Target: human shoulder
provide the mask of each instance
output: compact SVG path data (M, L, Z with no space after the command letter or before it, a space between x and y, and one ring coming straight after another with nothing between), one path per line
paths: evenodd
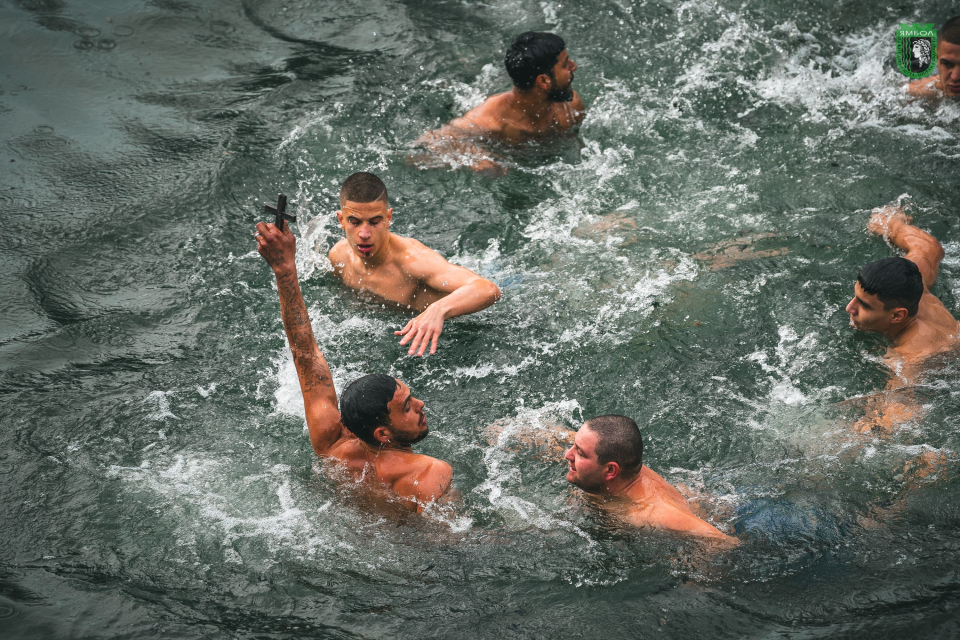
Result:
M335 275L341 276L345 267L349 262L350 256L350 250L346 239L341 239L332 247L328 254L329 259Z
M452 480L453 474L452 466L444 461L422 454L409 453L397 462L403 465L403 470L393 482L394 491L402 496L411 497L422 503L431 502L442 496L448 489Z
M507 93L493 95L486 99L483 103L472 109L459 118L454 119L450 124L472 135L476 135L485 131L492 132L501 132L504 127L504 112L507 107L506 102Z
M396 246L397 250L395 259L402 270L411 277L419 279L425 278L433 274L439 269L444 268L450 264L440 253L415 239L399 236L393 236L397 241Z

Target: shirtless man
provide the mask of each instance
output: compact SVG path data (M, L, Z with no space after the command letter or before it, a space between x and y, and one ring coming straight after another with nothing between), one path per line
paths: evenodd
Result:
M439 254L416 240L395 235L389 230L393 209L389 207L385 185L378 177L370 173L359 172L348 177L341 187L340 198L341 209L336 212L337 218L346 235L328 253L335 275L351 288L367 291L395 304L421 312L395 334L403 337L400 346L410 343L408 354L422 356L429 344L431 354L435 353L445 319L477 312L500 300L500 291L495 284L462 267L451 264Z
M861 269L854 287L854 297L847 306L851 326L859 330L881 333L891 344L886 358L907 385L912 382L918 365L929 356L956 346L960 331L960 325L938 298L929 292L935 281L944 252L939 242L931 235L910 224L912 220L900 208L889 206L874 210L867 229L883 237L905 252L905 256L886 258L873 262Z
M960 97L960 15L947 21L937 35L937 60L938 74L910 82L907 86L907 92L913 96L927 98L941 98L945 96L954 99Z
M425 133L417 142L435 151L453 151L474 159L469 166L476 171L495 172L501 168L471 141L489 139L510 144L515 144L555 137L573 131L583 120L586 107L581 97L571 87L577 66L567 53L563 39L554 33L526 32L516 37L505 55L505 65L514 85L510 91L492 96L483 103L438 130Z
M726 535L693 514L684 497L660 476L642 464L643 441L638 427L632 419L617 415L606 415L589 419L575 435L573 445L564 456L570 465L566 479L586 492L600 498L603 508L611 511L633 526L674 531L736 544L738 539Z
M452 467L444 461L413 452L411 445L423 439L428 433L423 402L413 397L409 388L399 380L383 374L367 375L348 385L342 395L339 409L331 373L314 337L308 313L300 290L295 263L296 239L287 224L281 233L273 223L257 223L257 249L274 271L279 294L282 319L300 382L310 440L316 455L340 461L356 478L371 477L400 497L409 509L420 512L425 504L435 501L446 493L452 480Z

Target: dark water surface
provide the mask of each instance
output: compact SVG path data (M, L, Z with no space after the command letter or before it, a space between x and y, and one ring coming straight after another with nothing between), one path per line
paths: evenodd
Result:
M924 416L885 439L853 435L859 397L884 387L881 341L850 331L844 311L858 266L893 252L864 231L870 209L905 194L918 223L942 240L947 253L934 294L960 313L960 106L909 103L894 65L893 33L898 22L936 22L960 13L960 3L653 1L261 2L13 0L0 4L0 208L4 232L0 256L0 637L175 637L955 637L960 631L960 476L957 472L960 365L946 360L915 391ZM363 506L321 469L307 441L295 374L285 348L272 275L253 250L252 227L279 190L288 194L301 217L301 276L316 331L340 387L362 373L385 370L405 380L426 403L433 434L419 450L452 462L461 499L453 510L403 518ZM355 170L373 170L386 179L396 211L394 227L499 283L505 299L487 312L448 323L436 357L408 359L391 332L408 318L358 298L330 278L322 252L340 237L332 216L341 179ZM581 140L508 158L509 173L498 181L448 168L423 170L407 162L410 140L508 85L499 61L511 36L529 28L558 30L579 66L575 83L589 105ZM743 540L733 552L712 555L688 540L626 531L598 517L563 480L565 463L517 444L512 434L609 412L633 415L645 432L648 465L700 496L706 514Z

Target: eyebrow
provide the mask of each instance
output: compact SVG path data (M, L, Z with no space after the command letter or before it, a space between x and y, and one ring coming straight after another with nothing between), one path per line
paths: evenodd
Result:
M405 409L409 408L410 401L412 396L412 394L408 394L403 404Z
M855 297L860 304L864 307L868 309L872 309L872 306L867 303L860 297L855 295Z

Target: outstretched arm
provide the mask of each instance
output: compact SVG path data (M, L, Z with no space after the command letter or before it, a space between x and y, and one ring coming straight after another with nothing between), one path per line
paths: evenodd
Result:
M282 319L296 368L304 400L307 425L312 446L318 455L325 455L333 444L343 437L343 429L330 370L315 340L307 310L301 294L295 262L296 238L287 224L281 233L273 223L257 223L257 235L258 251L272 268L275 274L278 288Z
M497 302L501 296L499 288L493 283L464 268L450 263L433 250L423 246L406 266L409 275L435 290L449 294L434 303L395 334L404 336L399 345L410 343L408 354L422 356L429 343L431 355L436 352L438 341L445 319L477 312Z
M904 257L917 265L922 275L925 287L928 291L936 281L940 263L944 256L944 250L938 241L931 235L912 225L912 218L906 216L901 208L889 205L885 207L874 209L873 214L868 224L868 229L878 235L882 235L905 253Z

